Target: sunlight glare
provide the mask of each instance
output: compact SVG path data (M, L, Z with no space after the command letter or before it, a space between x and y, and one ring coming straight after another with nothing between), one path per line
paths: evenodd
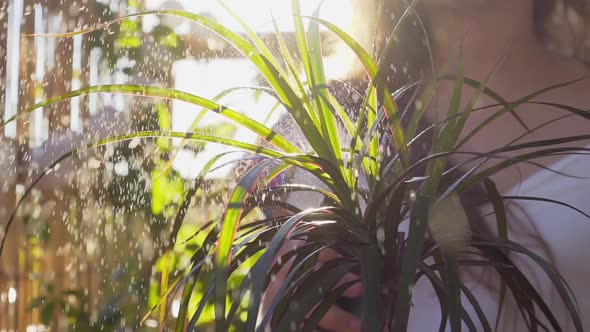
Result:
M242 19L246 22L257 32L270 32L274 31L272 22L272 18L274 17L281 31L293 31L292 19L291 0L226 0L225 3ZM146 7L149 9L160 8L182 8L191 12L198 13L205 13L212 16L221 23L233 30L238 31L244 31L239 25L223 8L216 0L205 0L201 1L187 0L169 1L171 0L146 0ZM320 17L329 21L341 27L346 27L350 24L353 15L352 4L351 0L306 0L301 2L301 10L303 15L312 15L317 6L321 3Z
M208 98L214 97L227 86L256 86L257 70L244 59L219 58L211 61L202 62L191 59L176 61L173 70L174 82L177 89ZM272 18L274 17L280 30L285 33L293 32L291 0L225 0L226 4L257 33L274 33ZM243 32L243 30L231 15L215 0L191 1L177 1L149 0L145 3L148 9L165 8L179 8L196 13L206 14L234 31ZM319 3L322 3L319 16L347 30L350 26L353 18L352 0L301 0L301 11L303 15L312 15ZM260 122L265 121L268 112L276 102L273 98L264 94L255 99L249 91L238 91L224 98L222 104L235 109ZM186 178L193 178L197 176L206 162L213 156L217 155L222 147L214 144L207 144L204 150L196 155L189 151L181 151L174 157L173 168ZM185 102L173 101L172 129L176 131L187 131L196 116L195 108ZM343 78L350 59L335 55L325 57L325 70L328 78ZM238 126L234 139L249 143L256 143L257 136L245 128ZM220 115L208 112L198 125L203 126L227 122ZM211 178L226 178L231 168L224 168L208 174ZM179 21L173 24L176 32L194 33L193 27L187 24L182 28L178 26L183 22ZM276 112L269 120L268 125L272 126L281 116L282 112ZM223 161L233 160L237 156L227 156ZM180 140L173 140L177 147Z

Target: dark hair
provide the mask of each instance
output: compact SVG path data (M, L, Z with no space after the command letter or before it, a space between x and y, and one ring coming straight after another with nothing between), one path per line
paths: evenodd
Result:
M564 6L573 10L581 16L586 16L588 4L587 4L586 0L535 0L533 11L535 26L535 30L538 36L544 40L547 35L547 24L555 10L557 5L561 4Z

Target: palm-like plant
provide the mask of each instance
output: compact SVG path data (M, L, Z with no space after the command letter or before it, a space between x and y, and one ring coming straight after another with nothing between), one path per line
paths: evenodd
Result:
M245 331L261 331L268 327L278 331L313 331L330 308L347 289L357 283L363 284L362 313L363 331L407 331L413 285L421 278L426 278L432 286L440 303L441 331L449 323L452 331L459 331L463 323L470 330L491 331L493 327L477 299L465 284L460 271L475 266L482 266L496 271L502 284L501 293L510 292L531 331L548 324L555 330L562 329L552 311L511 257L513 253L528 256L546 273L558 291L577 329L582 328L572 295L556 270L538 255L508 238L503 199L489 177L502 169L536 158L581 149L577 148L550 148L555 144L590 138L574 137L515 145L473 155L472 161L478 165L454 180L446 158L459 152L464 141L499 116L558 86L553 86L509 104L486 86L487 80L476 82L464 77L460 64L454 76L455 86L446 119L421 130L422 115L435 93L438 82L449 77L441 77L424 86L418 109L403 123L395 99L411 87L401 87L392 93L382 75L383 65L340 28L315 16L306 18L310 23L306 32L297 0L292 0L298 53L292 56L278 29L276 34L281 48L278 58L251 29L234 14L247 33L247 38L202 15L176 10L157 10L129 15L125 18L149 15L173 15L192 21L216 33L230 43L255 65L268 84L263 90L275 98L286 109L309 144L310 150L304 151L272 129L212 100L169 88L129 85L105 85L83 88L35 105L20 116L47 105L88 93L114 93L181 100L219 114L256 133L264 143L255 145L195 130L190 132L146 131L106 138L72 151L58 160L56 164L89 148L142 137L171 137L224 144L261 157L239 179L221 216L205 224L198 233L202 240L192 257L190 267L174 280L168 294L182 298L176 330L196 330L205 308L215 308L215 331L230 331L238 326ZM357 110L347 110L329 89L322 62L320 26L325 27L340 38L359 57L370 83ZM499 235L471 232L457 197L468 189L484 184L494 209ZM475 102L484 93L497 100L503 107L471 133L462 133L466 120L474 109ZM222 154L209 162L186 194L174 221L170 244L171 249L191 200L205 176L215 165ZM300 210L284 199L285 194L298 191L313 192L322 196L324 203L318 208ZM277 184L271 180L290 169L307 172L317 179L319 185L296 183ZM261 301L273 278L282 268L286 273L268 307L261 312ZM484 160L527 148L539 148L480 170ZM412 155L413 148L426 136L433 137L429 154L418 158ZM468 105L461 109L460 100L465 84L476 89ZM318 260L319 253L332 249L339 254L330 260ZM572 107L554 105L587 118L587 113ZM260 209L268 216L242 223L247 216L255 216ZM340 283L348 272L357 275L359 279ZM58 35L66 37L90 32L98 28ZM405 222L410 226L407 235L399 226ZM289 240L297 245L282 250ZM465 310L465 298L474 311ZM197 301L196 309L189 310L189 304ZM205 289L196 291L198 283L206 285Z

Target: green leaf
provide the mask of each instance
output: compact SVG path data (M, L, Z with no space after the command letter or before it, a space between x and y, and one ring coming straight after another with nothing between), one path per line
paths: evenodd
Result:
M324 139L329 142L335 158L334 163L340 167L342 172L344 172L340 139L335 117L329 104L329 93L323 63L321 37L320 39L319 24L315 21L310 21L307 35L309 44L308 54L310 59L311 71L312 77L308 77L313 98L315 102L321 127L321 131ZM295 20L301 20L299 10L293 13ZM319 5L314 14L314 16L319 16ZM304 53L304 50L299 51Z
M506 213L504 208L504 204L501 196L494 182L488 178L483 181L487 191L489 200L492 204L495 214L496 225L498 230L498 235L503 239L508 240L508 231Z
M265 281L267 274L274 262L280 249L286 240L288 235L292 230L303 218L312 214L330 211L333 208L324 207L323 208L311 209L298 213L289 218L280 228L268 245L267 250L254 266L251 273L253 282L250 299L248 314L245 331L254 331L256 325L258 312L260 305L265 285Z
M547 92L563 87L573 84L582 80L586 79L588 77L583 77L578 79L572 80L566 82L553 85L536 91L518 100L517 102L509 104L502 109L496 112L492 115L482 122L462 139L456 146L457 150L459 148L467 142L476 134L483 128L488 125L507 112L511 112L524 103L528 102L541 95Z
M543 313L544 317L551 325L556 330L562 330L553 313L544 300L530 283L527 278L519 269L501 250L503 249L512 251L526 256L534 261L545 273L549 278L563 300L570 315L574 323L576 331L583 331L578 310L577 310L567 286L555 268L542 258L523 246L513 241L500 239L495 237L482 236L474 234L472 245L480 250L489 257L495 261L504 263L513 267L508 271L499 267L497 270L511 291L518 305L518 309L522 311L523 315L526 321L525 311L530 314L529 330L536 330L537 325L545 326L536 316L534 312L536 306Z
M456 332L461 332L461 318L460 314L462 305L461 304L461 298L460 283L457 263L453 253L445 255L445 263L446 271L449 293L448 300L449 298L449 303L448 307L450 312L449 318L451 327L451 331Z
M557 153L582 151L586 151L588 149L573 147L564 147L560 148L549 148L528 153L523 154L503 161L484 170L466 179L457 185L456 192L460 193L470 187L474 184L502 170L518 163L525 162L531 159L547 156ZM569 140L566 138L562 139L542 141L544 142L538 141L530 143L525 143L520 146L524 147L530 147L538 144L547 145L560 144L560 141ZM505 150L519 149L522 147L511 147ZM580 137L570 137L573 140L584 139ZM582 135L584 136L590 138L590 135Z
M474 309L481 323L484 332L492 332L492 330L488 320L478 300L467 286L459 280L459 285L461 290L468 300L471 305Z
M234 189L224 214L218 242L216 249L215 266L215 306L216 328L220 332L225 324L226 299L227 281L229 275L227 270L231 262L231 253L235 237L244 208L244 202L249 193L250 189L257 179L260 174L268 167L271 160L267 160L260 162L243 177Z
M474 108L475 104L479 98L486 89L489 82L500 67L502 63L506 57L508 53L506 52L494 67L488 74L481 83L466 106L461 115L456 122L456 133L454 141L458 140L459 136L463 130L465 124L467 120ZM465 78L461 70L460 78L462 85L465 81Z
M279 288L274 295L274 298L267 308L263 318L260 324L260 328L266 328L272 316L272 322L274 326L278 325L283 319L289 306L293 303L298 303L298 301L293 295L294 291L298 289L305 290L304 283L315 275L319 275L318 269L324 270L332 265L324 265L316 269L317 257L320 252L330 247L330 244L321 246L318 244L309 243L298 247L282 255L279 259L279 263L274 265L271 270L271 273L280 271L289 261L293 255L295 256L287 275L286 275Z
M359 282L358 280L352 280L341 285L335 288L325 295L321 302L313 311L305 321L305 323L301 331L304 332L313 332L317 328L320 321L325 315L328 311L335 303L344 293L348 289L352 286Z
M410 228L406 253L403 259L401 273L398 296L396 301L393 322L392 332L399 332L406 331L409 314L411 300L413 291L415 274L417 269L418 263L424 240L427 227L428 205L428 200L420 195L416 195L416 200L412 208L410 220Z
M407 165L409 161L409 156L407 150L407 145L405 135L398 116L397 106L387 86L385 81L379 72L379 68L368 52L364 50L362 46L349 35L341 29L329 22L319 18L313 17L308 18L314 20L326 27L340 38L357 56L363 65L374 86L383 102L384 109L388 118L396 147L401 154L403 163Z
M125 49L135 49L140 47L142 43L140 36L139 27L139 21L128 18L122 20L120 27L119 37L117 41L119 47Z
M361 278L364 290L363 295L363 329L366 331L379 331L381 327L381 296L382 292L381 285L382 285L380 276L382 272L381 269L380 255L376 246L365 246L360 248L361 270Z
M34 111L36 109L79 96L87 94L100 93L107 93L126 94L183 101L199 106L219 114L251 130L265 140L288 153L297 153L299 150L281 136L267 127L238 112L218 104L213 101L194 95L173 89L158 87L135 85L102 85L100 86L92 86L69 92L63 95L51 98L45 101L36 104L24 111L12 117L3 124L0 128L3 128L6 124Z
M182 204L178 211L173 224L173 229L169 241L168 250L174 246L177 235L183 222L191 200L200 186L204 177L218 160L228 153L222 153L209 160L203 168L194 183L185 196ZM176 327L176 331L180 332L184 331L185 318L188 314L188 309L193 290L197 282L197 275L191 274L186 282L181 299L181 304ZM203 229L202 227L199 231Z
M305 316L312 311L317 304L325 301L326 297L336 285L351 269L354 263L339 262L335 259L322 265L314 274L310 275L310 280L293 294L290 299L290 305L287 312L281 320L277 330L280 331L288 331L297 326L302 329Z
M154 170L152 173L152 202L151 206L153 215L159 215L163 213L165 208L173 204L179 203L184 191L184 182L181 178L173 176L160 176L160 170Z
M434 270L420 260L417 265L422 275L423 273L429 280L435 291L440 304L442 313L446 313L447 309L446 305L448 296L447 288L442 281L436 274ZM461 306L461 317L463 321L468 328L470 332L476 332L477 330L474 323L472 319L465 309ZM442 322L445 318L445 314L441 317L442 318L439 331L443 332L443 327L446 327L446 322Z
M261 91L267 92L274 97L272 90L264 87L233 87L222 91L211 99L213 102L217 102L228 95L234 92L246 90ZM174 161L177 155L186 145L188 140L183 138L177 147L175 152L161 174L167 174L172 167ZM221 133L216 132L215 135L222 137L228 137L233 136L233 125L221 124L209 128L216 130L226 130ZM200 123L203 118L210 110L204 107L198 114L191 124L187 131L192 132L197 131ZM267 119L261 125L266 126ZM230 126L232 127L232 131L230 134ZM280 106L280 103L276 104ZM270 116L270 111L268 118Z
M460 130L457 126L456 120L452 122L447 122L439 132L435 129L435 134L433 135L432 152L435 153L451 150L459 134ZM429 196L433 196L436 192L438 188L442 174L447 163L446 157L442 157L435 159L428 163L426 174L428 177L425 182L422 193ZM453 118L459 114L463 84L464 71L463 55L461 50L459 57L457 67L457 76L451 99L447 113L446 118Z
M248 36L254 43L257 48L268 60L277 70L282 77L287 77L286 73L282 69L272 53L261 38L252 30L252 28L243 21L238 14L236 14L223 0L217 0L223 7L246 32Z
M494 182L488 178L484 180L484 184L486 188L488 195L489 200L492 204L495 214L496 225L498 230L498 235L503 239L508 240L508 233L507 220L503 202L500 194ZM507 288L504 280L501 280L500 291L499 299L498 304L497 314L495 326L497 331L500 321L500 319L505 300L505 296Z
M418 127L423 117L424 113L430 102L436 93L437 89L437 82L432 80L427 86L422 94L422 97L418 103L416 104L415 109L409 122L406 132L407 138L411 141L415 138L415 134Z
M53 319L55 312L55 302L51 301L45 304L41 309L41 322L45 325L49 326L53 320Z

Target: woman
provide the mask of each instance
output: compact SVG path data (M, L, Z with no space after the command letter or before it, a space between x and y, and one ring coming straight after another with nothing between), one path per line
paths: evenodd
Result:
M456 68L460 52L464 60L463 69L465 76L481 81L494 69L495 73L487 86L507 100L515 101L533 92L555 84L577 79L590 74L589 67L573 58L559 55L546 48L544 26L558 2L551 0L423 0L417 10L429 29L428 37L432 51L434 68L450 68L451 73ZM590 315L585 315L590 309L590 287L586 287L585 281L590 275L590 266L579 263L590 258L584 247L590 235L590 221L569 209L537 202L512 202L509 211L511 225L514 229L510 236L518 242L533 246L541 253L540 242L546 245L545 256L551 259L576 294L585 328L590 330ZM590 188L590 182L556 175L529 165L522 165L492 176L503 195L539 196L559 200L590 213L590 196L585 195L585 188ZM535 104L526 104L517 109L519 120L509 114L502 116L470 139L460 150L483 152L504 146L527 132L527 128L533 128L567 113L551 107ZM432 331L438 329L439 317L434 317L439 311L437 300L431 288L419 283L414 295L409 327L411 331ZM581 80L537 97L534 101L557 103L587 109L590 105L590 80ZM586 134L590 133L590 122L569 115L519 140L523 142ZM403 42L386 60L398 64L390 74L392 88L399 87L400 75L419 77L415 69L421 68L427 77L431 72L428 62L404 61L399 53L409 50L426 54L425 47L405 47ZM582 156L571 155L543 159L541 163L563 172L590 177L590 160ZM360 319L335 306L323 319L321 326L332 331L360 331ZM454 82L449 81L439 86L437 96L426 112L426 118L431 122L444 117L452 95ZM473 279L468 285L479 297L490 322L496 318L497 295ZM529 268L529 275L551 308L560 308L564 305L552 289L550 282L541 277L541 271ZM521 331L526 329L517 312L505 310L499 331ZM382 30L387 32L393 24L391 12L397 11L395 17L400 17L399 1L384 1ZM468 133L489 116L494 109L484 112L475 112L467 123L463 133ZM561 324L568 329L574 329L565 310L555 309ZM360 9L372 16L375 3L359 0ZM586 9L583 1L566 1L581 13ZM485 96L479 99L477 106L495 104L494 100ZM473 90L465 88L462 100L463 106L468 103ZM466 157L452 156L451 161L456 164L466 161ZM428 59L417 53L405 56L411 59ZM358 296L360 290L356 288L345 295L351 297ZM590 143L585 140L568 145L584 146ZM356 24L374 26L365 18ZM521 151L502 155L508 157L524 153Z

